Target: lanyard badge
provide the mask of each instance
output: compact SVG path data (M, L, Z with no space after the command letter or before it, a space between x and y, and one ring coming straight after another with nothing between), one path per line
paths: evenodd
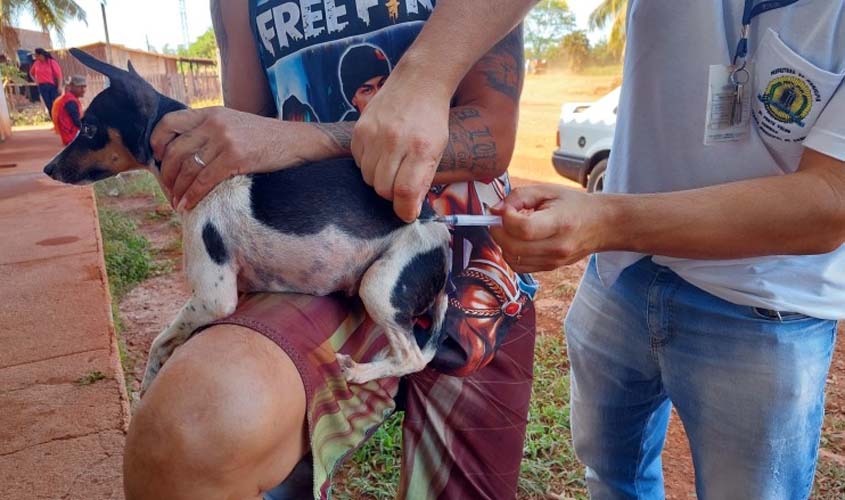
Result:
M752 20L760 14L796 3L800 0L768 0L755 4L755 0L746 0L739 40L731 65L710 65L706 128L704 141L706 145L722 142L733 142L742 140L748 135L750 128L751 90L751 63L747 59L749 38Z

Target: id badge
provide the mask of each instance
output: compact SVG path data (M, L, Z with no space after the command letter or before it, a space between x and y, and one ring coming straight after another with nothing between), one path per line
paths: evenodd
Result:
M704 145L710 145L725 142L736 142L745 139L750 133L750 125L752 101L752 85L750 79L753 70L749 62L733 79L734 67L729 65L711 65L709 73L708 95Z

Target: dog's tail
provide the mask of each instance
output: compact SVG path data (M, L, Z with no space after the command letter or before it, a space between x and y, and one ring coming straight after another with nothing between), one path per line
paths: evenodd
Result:
M443 329L449 304L449 298L445 288L443 288L436 298L431 311L432 321L432 326L430 332L431 344L436 348L442 342Z

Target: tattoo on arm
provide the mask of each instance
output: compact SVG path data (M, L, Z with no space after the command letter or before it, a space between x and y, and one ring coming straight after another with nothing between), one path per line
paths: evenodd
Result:
M521 24L495 46L478 62L478 68L485 77L486 83L489 87L505 95L518 102L521 94L524 77L524 54L523 31Z
M345 153L351 153L351 144L354 125L354 122L339 122L335 123L314 123L315 126L335 143L339 149Z
M485 122L479 109L470 106L453 108L450 113L450 137L437 172L448 172L462 170L467 170L480 177L495 173L498 158L496 142L489 127Z

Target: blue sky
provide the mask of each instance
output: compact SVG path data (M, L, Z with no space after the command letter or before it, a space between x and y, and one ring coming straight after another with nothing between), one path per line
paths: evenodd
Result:
M134 48L147 49L147 38L150 44L160 50L166 43L173 47L182 43L182 31L177 0L107 0L107 13L111 42ZM105 40L100 9L100 0L76 0L88 13L88 24L76 22L70 23L65 30L65 39L63 44L54 34L53 41L55 47L82 45ZM190 40L194 40L211 26L209 10L209 0L186 0ZM576 15L579 26L585 28L589 14L602 0L572 0L568 3ZM18 24L22 27L33 29L39 29L31 19L20 19ZM591 39L596 40L599 35L592 35Z

